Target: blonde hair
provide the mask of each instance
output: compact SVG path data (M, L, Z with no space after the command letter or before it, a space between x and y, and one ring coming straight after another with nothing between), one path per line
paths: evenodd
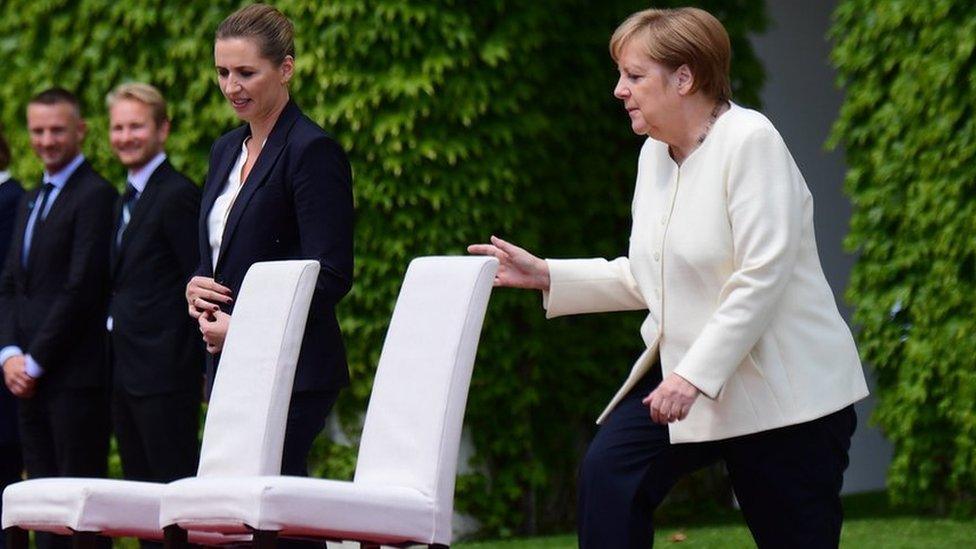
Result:
M166 102L159 90L153 86L145 83L132 82L120 84L106 96L106 105L110 109L118 102L124 100L132 100L145 104L150 108L153 119L158 127L168 121L167 108Z
M218 27L215 38L218 40L232 38L256 38L261 55L279 66L287 56L295 57L294 32L294 27L290 20L274 7L264 4L253 4L238 10L226 18Z
M699 90L711 97L724 101L731 99L730 70L731 46L727 32L721 22L706 11L696 8L685 7L673 9L648 9L633 14L620 24L613 34L609 43L610 56L618 62L624 48L631 43L639 44L649 58L673 70L687 64L694 77L692 93Z

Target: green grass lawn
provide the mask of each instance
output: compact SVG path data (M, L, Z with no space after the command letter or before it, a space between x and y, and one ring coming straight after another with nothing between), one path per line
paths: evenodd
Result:
M976 519L961 520L905 514L887 507L882 494L867 494L845 498L846 519L842 533L841 548L895 549L944 548L976 548ZM655 540L655 547L736 549L756 547L738 512L714 517L711 523L703 521L696 523L663 525L658 531ZM462 543L453 545L461 549L572 549L577 547L575 534L540 538Z

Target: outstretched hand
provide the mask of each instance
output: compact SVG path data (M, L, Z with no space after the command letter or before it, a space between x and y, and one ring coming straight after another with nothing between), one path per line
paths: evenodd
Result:
M467 251L472 254L493 256L499 260L499 267L494 280L494 286L544 290L548 290L550 285L549 269L546 261L535 256L524 249L507 242L493 235L490 244L475 244L468 246Z

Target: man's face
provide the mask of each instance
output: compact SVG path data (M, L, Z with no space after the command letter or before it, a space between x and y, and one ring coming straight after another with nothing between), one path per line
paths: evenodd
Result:
M27 106L27 124L32 147L49 174L56 173L65 167L73 158L79 154L86 131L86 125L72 105L67 103L43 104L34 103Z
M110 120L109 137L112 148L122 164L130 170L137 170L143 167L162 150L169 131L168 121L158 125L152 115L151 107L139 101L128 99L122 99L115 102L110 109Z

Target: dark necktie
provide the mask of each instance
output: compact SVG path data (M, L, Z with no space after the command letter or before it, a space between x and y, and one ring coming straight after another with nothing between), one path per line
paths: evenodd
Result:
M23 265L26 266L29 255L30 247L36 239L43 224L45 216L45 212L51 192L55 186L51 183L47 182L43 184L39 200L35 203L34 212L34 221L25 239L25 243L22 260Z
M116 245L120 247L123 234L131 218L131 213L134 205L138 198L138 192L130 182L123 197L122 206L120 214L119 225L116 238Z

